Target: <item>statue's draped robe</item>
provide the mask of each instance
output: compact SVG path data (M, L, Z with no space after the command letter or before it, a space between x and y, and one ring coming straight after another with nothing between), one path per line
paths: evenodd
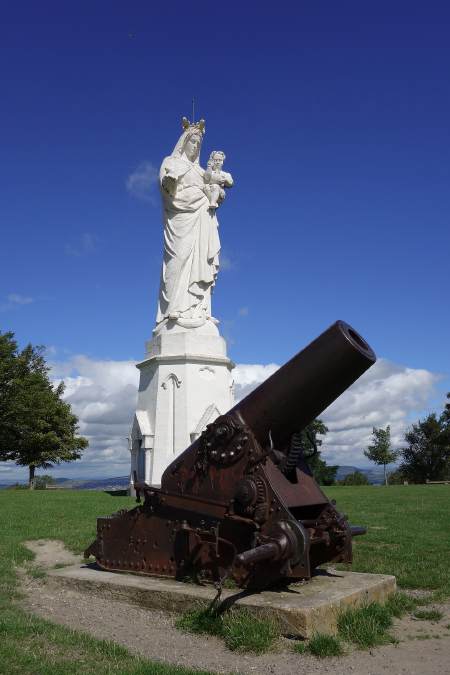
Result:
M218 272L220 244L218 233L218 223L214 211L209 209L209 201L203 190L204 182L203 177L204 171L197 162L191 162L183 157L172 156L164 159L160 172L160 178L163 206L164 230L164 252L157 318L157 324L171 315L191 319L207 318L211 316L211 292ZM162 186L162 180L167 174L177 180L175 195L169 194Z

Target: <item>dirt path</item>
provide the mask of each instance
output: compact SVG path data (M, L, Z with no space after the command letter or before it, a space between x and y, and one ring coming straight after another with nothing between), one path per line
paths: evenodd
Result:
M98 638L110 639L151 660L205 669L218 673L271 673L275 675L290 675L294 673L309 673L343 675L350 673L372 675L450 675L450 630L446 627L450 622L450 605L439 607L446 615L438 624L406 618L396 622L394 633L401 642L398 646L389 645L366 652L354 652L341 658L320 660L313 657L292 653L290 640L282 639L276 652L260 656L236 654L225 648L221 640L213 637L197 636L183 633L174 628L174 617L165 613L147 610L112 600L108 601L73 590L61 591L60 587L53 586L51 578L40 580L21 574L25 608L58 624L86 631ZM72 564L76 561L70 552L65 561L62 543L44 541L44 543L32 542L32 549L36 554L36 566L52 567L56 564Z

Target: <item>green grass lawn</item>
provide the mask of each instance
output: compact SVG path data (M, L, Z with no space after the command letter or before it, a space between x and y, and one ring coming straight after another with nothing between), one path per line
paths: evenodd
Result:
M446 596L450 596L450 485L369 487L334 487L326 488L327 497L336 499L338 509L348 515L351 523L368 526L367 535L354 539L354 561L351 569L355 571L395 574L399 587L439 591Z
M96 516L109 514L119 509L133 507L133 499L91 491L1 491L0 495L0 663L5 672L57 675L65 673L115 673L134 675L148 674L161 675L189 673L194 671L149 663L131 656L126 650L113 644L88 638L83 635L24 614L14 603L17 596L15 568L33 557L21 543L28 539L50 538L62 540L72 551L81 553L96 535ZM348 514L351 523L368 526L368 534L355 540L353 570L395 574L401 587L432 589L450 596L450 581L448 567L450 556L450 486L393 486L388 488L380 487L346 487L326 488L328 496L337 500L338 509Z
M147 662L130 654L126 649L111 642L96 640L85 635L26 614L16 606L17 595L15 567L23 565L34 556L20 543L26 540L46 538L62 540L74 552L81 553L96 535L96 517L114 512L120 508L128 508L134 506L134 501L126 497L116 497L93 491L19 491L0 490L0 672L45 675L93 674L98 675L191 675L200 671Z

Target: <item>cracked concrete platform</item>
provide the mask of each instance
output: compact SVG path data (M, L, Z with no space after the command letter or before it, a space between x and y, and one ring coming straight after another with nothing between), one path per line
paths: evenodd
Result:
M238 609L244 607L259 616L268 616L280 620L284 633L310 638L315 632L335 634L337 630L337 617L343 609L374 601L384 602L396 589L395 576L329 570L320 572L309 581L293 584L280 590L255 593L223 589L222 600ZM125 573L102 571L94 565L77 565L47 572L53 582L63 589L70 588L110 599L117 600L146 608L178 613L199 606L207 607L217 593L212 586L202 586L165 579Z

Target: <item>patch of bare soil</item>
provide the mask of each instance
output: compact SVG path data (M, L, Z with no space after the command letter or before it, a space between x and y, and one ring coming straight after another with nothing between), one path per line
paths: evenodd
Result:
M174 627L174 616L157 611L144 609L114 600L107 600L75 590L61 591L61 587L52 586L52 578L38 579L22 576L22 589L25 595L24 605L26 609L56 623L87 632L98 638L112 640L126 647L132 652L151 660L205 669L218 673L226 673L290 675L299 672L340 675L352 673L356 675L450 675L450 630L446 627L450 622L450 605L439 607L446 616L437 623L406 618L396 622L394 633L401 642L398 646L391 645L364 652L355 651L343 657L320 660L313 657L292 653L291 640L281 639L276 652L259 656L237 654L226 649L220 639L209 636L199 636L182 633ZM44 555L46 544L40 546L40 566L54 567L62 558L54 559L49 552ZM53 550L61 557L61 542L48 542L48 551Z
M67 550L62 542L55 540L40 539L36 540L25 541L24 545L35 554L34 564L38 567L45 568L53 568L56 566L74 565L80 562L81 557L74 554Z

